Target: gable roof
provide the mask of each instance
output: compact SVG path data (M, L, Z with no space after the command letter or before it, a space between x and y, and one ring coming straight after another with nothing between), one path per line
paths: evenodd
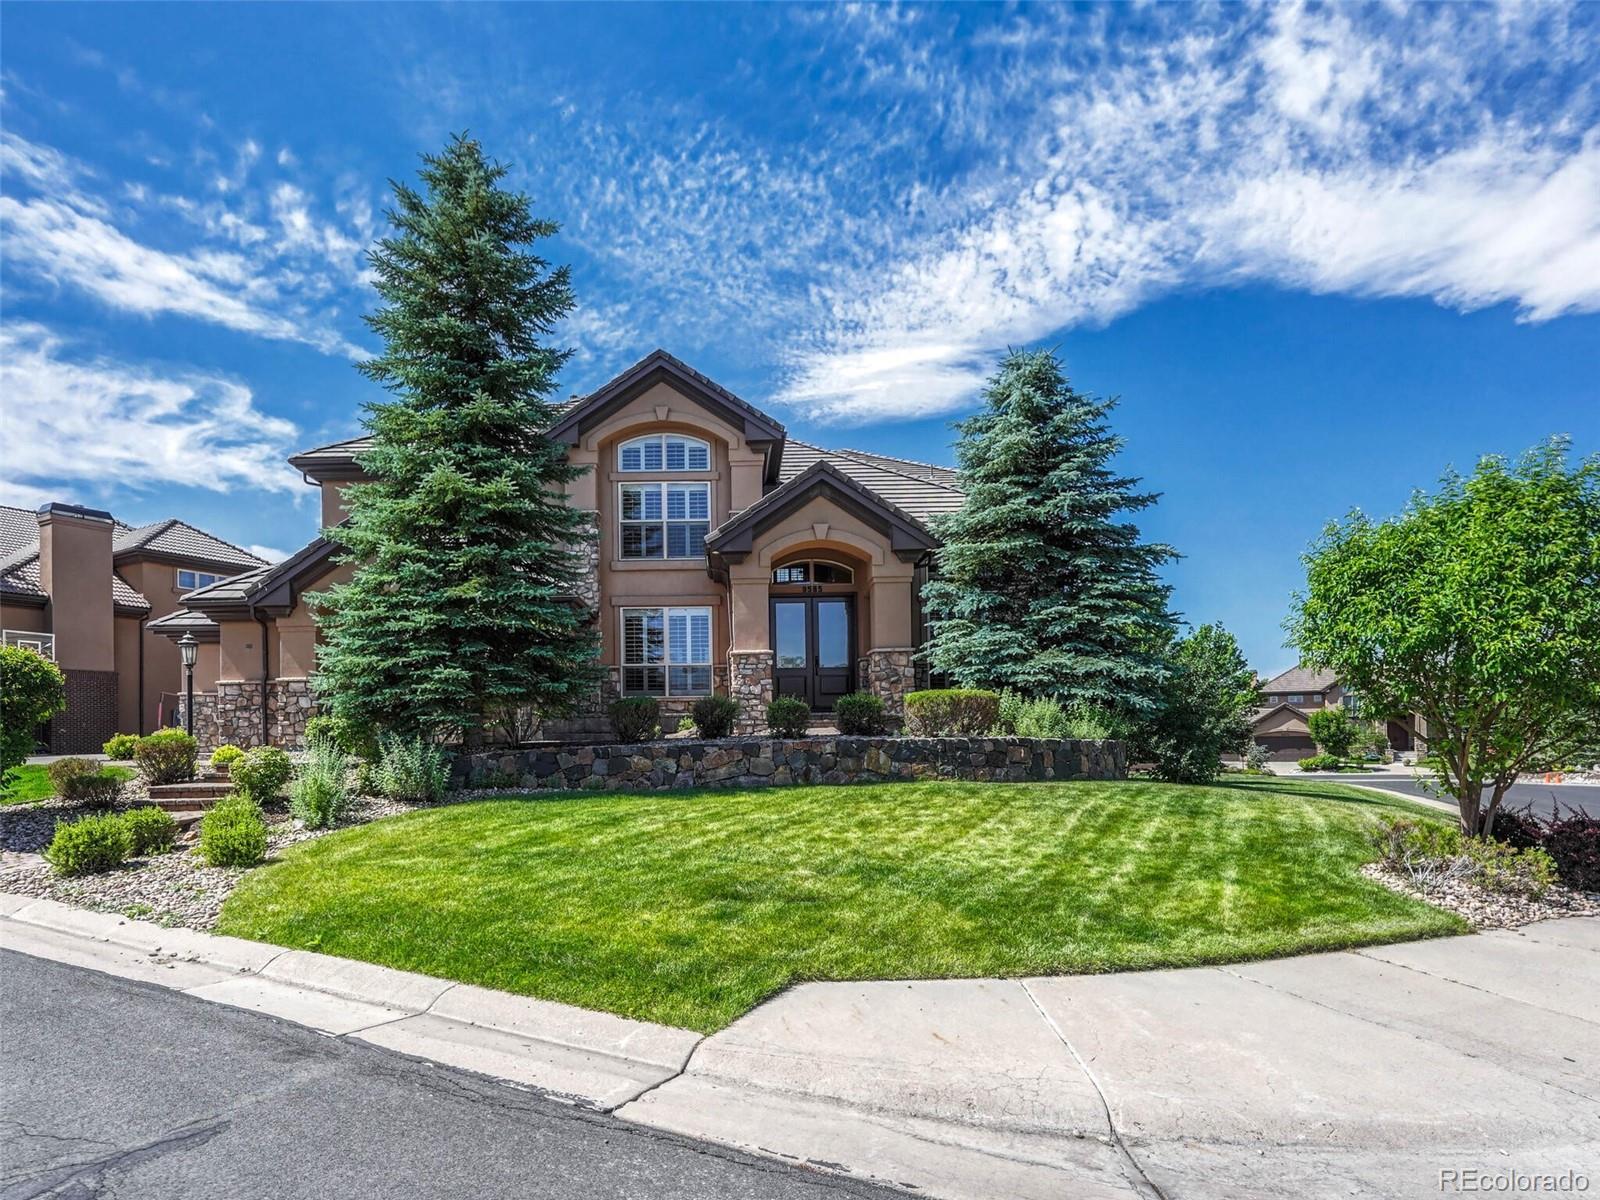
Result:
M132 529L123 528L113 535L113 561L139 557L147 557L198 562L234 570L251 569L264 563L264 559L175 517Z
M938 544L926 527L916 518L846 474L833 463L819 460L722 524L707 536L705 543L708 554L737 561L752 552L755 535L816 496L822 496L887 534L893 551L903 560L914 561Z
M1256 726L1275 714L1285 710L1303 719L1308 717L1307 711L1285 702L1252 710L1248 718L1252 726Z
M785 453L779 478L785 483L797 478L817 463L825 463L850 479L921 522L959 509L966 498L955 482L955 473L944 468L855 451L833 451L790 439Z
M258 610L271 615L282 615L293 609L299 589L321 577L330 569L337 546L327 538L320 536L278 564L269 564L185 594L180 600L186 607L203 613L230 616L246 615Z
M1337 678L1333 672L1326 670L1314 670L1304 666L1298 665L1259 685L1258 691L1268 693L1284 692L1291 693L1310 693L1327 691L1337 683Z

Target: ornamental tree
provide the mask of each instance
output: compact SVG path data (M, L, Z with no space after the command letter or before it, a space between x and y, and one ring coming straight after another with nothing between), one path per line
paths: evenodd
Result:
M1322 752L1342 759L1348 758L1364 731L1354 722L1343 707L1335 707L1312 712L1307 719L1309 733Z
M1457 800L1463 832L1489 833L1504 795L1520 773L1558 764L1600 731L1600 455L1568 465L1569 441L1556 437L1511 463L1499 457L1484 457L1470 477L1447 473L1435 495L1417 493L1400 516L1376 523L1358 512L1327 527L1306 558L1307 590L1296 598L1287 627L1305 662L1331 670L1362 698L1364 710L1379 718L1418 713L1426 720L1426 747L1438 758L1441 786Z
M422 190L394 183L393 233L369 254L383 306L366 319L385 349L359 368L392 395L366 406L365 426L374 444L359 459L372 480L347 489L348 521L327 532L356 570L352 581L329 589L318 602L321 635L316 682L321 707L352 726L444 737L459 733L474 743L485 723L509 706L528 705L546 713L564 711L594 685L597 644L590 614L577 600L581 562L575 548L591 535L585 515L565 502L565 486L581 472L547 436L558 373L571 352L548 344L551 330L573 305L567 267L553 267L532 248L559 227L532 214L528 197L501 186L507 169L487 159L477 141L457 135L440 155L423 157Z
M1137 526L1123 517L1154 504L1157 496L1137 490L1138 480L1117 473L1111 464L1124 442L1109 432L1107 417L1116 402L1089 398L1072 388L1053 352L1016 350L1005 357L985 388L983 411L958 425L957 455L966 499L962 509L933 523L940 540L934 578L922 593L932 629L927 656L933 668L965 687L1005 690L1138 714L1152 712L1165 674L1162 654L1176 628L1157 569L1176 555L1168 546L1142 542Z
M58 666L32 649L4 645L0 650L0 788L5 787L6 777L34 751L39 727L66 709L65 680Z
M1220 625L1207 624L1172 642L1167 654L1168 672L1161 688L1156 712L1138 728L1134 738L1133 757L1154 763L1156 777L1174 782L1205 783L1221 774L1223 753L1244 753L1252 738L1251 711L1261 702L1257 681L1233 635Z

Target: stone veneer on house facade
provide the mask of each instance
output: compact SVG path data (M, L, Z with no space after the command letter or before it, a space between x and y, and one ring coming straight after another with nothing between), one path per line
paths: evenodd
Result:
M741 734L751 734L765 728L767 708L774 698L774 651L731 651L729 688L728 693L739 705L734 730Z
M769 786L944 779L995 782L1126 778L1126 752L1124 742L1012 738L871 738L831 736L800 739L667 740L634 745L558 746L461 756L453 765L453 781L457 787L519 787L533 789L647 790L713 786Z
M910 648L871 649L858 663L859 690L874 694L883 699L886 712L896 719L903 717L905 696L916 689L915 676L914 650Z
M262 686L261 681L218 681L215 693L196 694L194 732L202 750L207 752L224 743L247 749L260 745L262 730L261 706ZM270 744L286 749L304 748L306 725L315 711L309 680L302 678L282 678L270 682L266 689L268 715L267 726ZM179 727L184 725L183 702L181 698L177 710Z

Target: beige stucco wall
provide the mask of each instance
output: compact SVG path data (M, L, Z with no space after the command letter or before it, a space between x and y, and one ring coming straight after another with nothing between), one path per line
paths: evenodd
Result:
M1290 710L1284 709L1270 714L1254 727L1257 734L1285 733L1308 734L1308 726L1305 718Z
M0 629L34 632L50 632L49 612L47 608L21 605L13 603L9 604L0 603Z
M55 634L56 662L65 670L110 671L116 669L112 589L112 524L109 520L52 513L41 518L39 571L42 588L50 595L50 629Z
M329 481L320 484L320 516L321 528L329 528L337 525L344 520L347 515L343 500L345 490L352 481Z

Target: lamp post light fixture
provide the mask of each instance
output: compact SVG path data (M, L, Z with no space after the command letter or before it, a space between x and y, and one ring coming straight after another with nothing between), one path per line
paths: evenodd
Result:
M198 643L192 633L186 632L178 641L182 662L185 672L185 731L192 737L194 732L194 695L193 676L197 655Z

